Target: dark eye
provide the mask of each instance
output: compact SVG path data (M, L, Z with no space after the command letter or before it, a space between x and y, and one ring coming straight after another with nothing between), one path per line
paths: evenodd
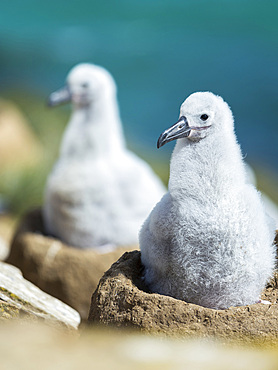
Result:
M84 82L86 83L83 83L81 84L82 88L88 88L89 84L88 86L88 83Z
M210 117L206 114L202 114L200 117L202 121L205 121Z

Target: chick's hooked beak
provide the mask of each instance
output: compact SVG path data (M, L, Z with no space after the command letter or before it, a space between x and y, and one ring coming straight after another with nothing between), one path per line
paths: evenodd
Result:
M211 125L203 126L189 126L186 116L182 116L176 123L169 128L164 131L160 136L157 142L157 148L159 148L171 141L174 140L181 138L188 137L190 134L192 130L198 131L202 131L207 129L212 126Z
M159 148L171 141L184 137L188 137L190 133L191 129L185 116L182 116L176 123L169 128L164 131L160 136L157 142L157 148Z
M49 96L47 104L50 107L52 107L66 103L70 101L71 101L71 94L69 88L66 86L54 92Z

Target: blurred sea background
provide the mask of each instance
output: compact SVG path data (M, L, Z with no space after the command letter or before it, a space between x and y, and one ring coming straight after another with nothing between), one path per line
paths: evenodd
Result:
M57 157L60 139L70 114L70 105L51 110L45 106L48 94L64 85L67 73L76 64L82 62L92 62L106 67L115 78L118 88L118 100L128 146L149 162L167 184L169 160L174 143L169 144L158 151L156 147L156 141L161 132L177 120L181 103L192 92L209 90L222 96L233 109L237 136L246 160L255 168L259 188L264 190L273 200L278 201L278 148L277 144L278 124L278 0L135 0L131 1L55 0L41 1L29 0L1 1L0 22L0 128L0 148L1 144L1 123L7 110L18 109L25 123L31 131L23 151L19 144L10 145L5 135L6 152L0 152L0 192L11 211L20 214L31 207L40 204L47 175ZM18 135L24 140L24 136L15 124L12 140ZM23 165L14 165L22 162L24 150L30 151L30 155ZM9 150L14 152L13 163L4 160Z

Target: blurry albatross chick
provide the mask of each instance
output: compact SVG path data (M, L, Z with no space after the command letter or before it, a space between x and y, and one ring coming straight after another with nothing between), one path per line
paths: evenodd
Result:
M233 306L252 304L259 301L260 294L273 271L275 262L275 250L273 244L275 227L266 215L258 192L248 181L240 149L235 137L232 112L222 98L209 92L198 92L189 96L181 106L179 121L163 133L158 140L158 148L173 139L178 139L172 155L170 169L169 190L153 210L143 225L139 238L143 264L145 268L144 278L151 291L170 296L192 303L215 309L223 309Z
M140 226L152 208L166 191L162 183L150 168L148 164L126 149L116 98L116 86L112 77L104 68L90 64L79 64L72 69L68 75L66 87L52 94L49 99L49 104L53 106L70 100L74 108L61 144L60 156L48 178L45 193L43 213L46 230L63 241L78 248L97 247L110 244L120 246L138 244L138 234Z
M275 220L275 226L277 230L278 228L278 207L276 203L265 193L261 191L261 198L267 214L272 218ZM245 163L246 165L246 169L249 180L249 182L253 184L255 186L257 185L257 181L255 172L251 166L247 163Z

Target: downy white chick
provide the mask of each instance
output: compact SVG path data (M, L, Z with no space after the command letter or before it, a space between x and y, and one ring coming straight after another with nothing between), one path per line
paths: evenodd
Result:
M158 148L172 140L178 139L171 159L170 169L169 190L149 215L143 226L139 237L142 262L145 268L144 279L151 291L170 296L192 303L215 309L223 309L233 306L252 304L259 301L260 294L273 271L275 263L275 249L273 245L275 225L266 215L259 194L253 185L249 184L240 150L234 131L234 124L231 110L222 98L209 92L198 92L189 96L181 106L179 121L162 133L158 141Z
M59 238L66 243L79 248L133 245L138 243L138 233L142 223L152 208L166 191L161 181L154 173L148 164L126 149L119 113L116 95L116 85L108 71L101 67L91 64L79 64L72 69L68 75L66 87L50 95L49 103L53 106L68 101L72 102L73 111L62 141L59 157L47 181L43 211L44 221L47 232Z

